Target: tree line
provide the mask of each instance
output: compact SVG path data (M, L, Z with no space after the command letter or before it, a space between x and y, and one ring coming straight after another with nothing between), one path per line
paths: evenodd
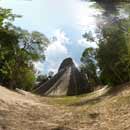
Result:
M97 44L97 48L89 47L85 49L82 55L81 59L82 65L80 66L82 73L86 73L88 80L91 85L104 84L116 85L124 83L130 81L130 18L128 15L126 18L118 17L114 13L114 17L110 17L111 20L105 24L100 25L96 31L97 38L93 37L92 32L86 33L83 36L86 40L90 42L94 42ZM107 19L109 19L108 15L107 14Z

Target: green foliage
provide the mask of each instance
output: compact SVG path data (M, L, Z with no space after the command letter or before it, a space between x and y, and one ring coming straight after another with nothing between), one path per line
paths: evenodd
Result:
M130 0L124 0L126 1L118 0L92 0L90 1L95 1L94 8L97 8L103 10L102 15L100 15L100 19L102 17L105 22L105 24L99 25L98 23L98 29L97 36L98 36L96 40L94 38L91 34L92 33L86 33L82 36L87 39L86 40L91 42L95 41L97 43L98 47L96 53L95 59L97 63L96 65L99 69L100 71L99 76L102 83L107 84L120 84L126 82L130 80L130 6L128 2L130 2ZM85 66L84 62L83 65Z
M47 76L47 75L40 74L39 76L38 74L37 81L37 82L42 84L43 83L49 80Z
M99 69L100 70L99 77L102 82L102 83L107 84L113 84L111 85L120 84L126 82L130 80L130 36L130 28L129 19L121 19L123 20L119 20L116 22L107 24L101 28L100 29L100 36L98 36L98 47L95 52L95 50L91 48L87 48L83 53L81 60L83 62L84 70L86 69L86 71L85 73L89 73L87 71L91 71L90 70L94 72ZM92 74L91 78L92 77L96 75L96 73L91 73Z
M21 88L28 91L31 90L32 90L33 86L34 87L36 80L35 74L33 70L29 68L22 68L21 66L21 71L20 69L18 73L17 74L17 78L16 76L14 80L16 80L16 86L17 88Z
M12 14L12 10L10 9L4 9L0 7L0 28L4 26L4 27L8 27L11 23L11 22L15 20L16 17L22 17L20 15Z
M0 30L0 83L5 85L12 89L15 89L16 87L21 88L25 90L30 90L34 85L36 80L35 73L33 65L33 62L39 60L44 60L45 58L44 51L49 42L49 41L44 35L40 33L35 31L30 33L27 31L20 28L14 27L11 23L5 22L3 21L13 20L16 16L11 13L11 10L3 9L2 8L0 12L1 14L3 13L2 17L0 21L1 22L0 27L1 27Z
M31 58L36 61L40 59L44 60L45 58L44 51L46 48L49 42L49 41L44 34L40 33L36 31L29 33L28 31L20 29L21 28L15 28L17 32L19 35L19 42L20 46L22 49L24 53L28 53L30 55L28 55L29 57L27 58Z
M93 37L92 32L88 31L90 32L83 34L83 37L86 38L87 41L94 42L94 38Z
M97 52L97 59L101 72L101 79L106 82L112 84L118 84L123 83L129 80L129 72L127 66L129 64L128 59L126 62L125 58L128 57L130 58L128 54L128 49L127 42L124 31L123 31L121 27L122 25L121 21L118 21L118 23L115 23L111 25L106 26L102 29L102 33L103 39L102 37L99 41L99 48Z
M93 86L96 86L94 85L98 84L98 80L97 71L96 58L95 60L96 56L96 49L95 49L91 47L86 49L85 50L83 53L81 58L81 62L84 63L79 67L81 68L81 72L86 74L88 79L89 84Z

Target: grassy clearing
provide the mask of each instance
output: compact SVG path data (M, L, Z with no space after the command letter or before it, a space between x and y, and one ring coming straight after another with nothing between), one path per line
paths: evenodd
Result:
M52 97L54 98L50 97L49 96L50 100L50 103L57 105L65 105L65 106L77 104L81 104L86 102L87 103L91 102L89 103L94 104L95 104L101 96L102 96L107 93L110 89L110 87L106 86L105 87L101 89L91 93L87 94L80 95L76 96L72 96L58 97Z

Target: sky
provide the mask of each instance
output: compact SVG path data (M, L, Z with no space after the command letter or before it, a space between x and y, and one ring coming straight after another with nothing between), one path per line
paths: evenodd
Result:
M68 57L72 57L76 65L78 66L82 63L80 63L80 58L85 48L91 46L96 47L96 44L87 42L82 36L83 32L88 32L89 30L93 31L96 27L96 15L100 15L101 13L100 11L91 7L94 4L91 2L85 2L78 0L4 0L0 2L1 7L9 8L13 10L13 13L22 15L22 18L20 18L16 19L14 23L15 25L27 30L32 31L38 31L46 35L51 42L48 47L46 51L45 50L46 60L43 62L36 62L34 63L37 70L41 72L46 74L50 71L57 72L59 66L63 59L67 58ZM56 41L52 41L52 37L56 37L57 39Z

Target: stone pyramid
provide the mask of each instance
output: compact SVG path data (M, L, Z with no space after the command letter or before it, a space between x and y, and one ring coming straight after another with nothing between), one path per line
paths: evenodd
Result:
M56 75L49 80L43 84L41 84L33 91L36 93L41 95L52 96L67 96L78 95L83 93L87 93L91 91L91 90L89 86L86 78L85 75L81 74L77 68L76 67L72 59L70 58L66 58L61 64L58 71Z

